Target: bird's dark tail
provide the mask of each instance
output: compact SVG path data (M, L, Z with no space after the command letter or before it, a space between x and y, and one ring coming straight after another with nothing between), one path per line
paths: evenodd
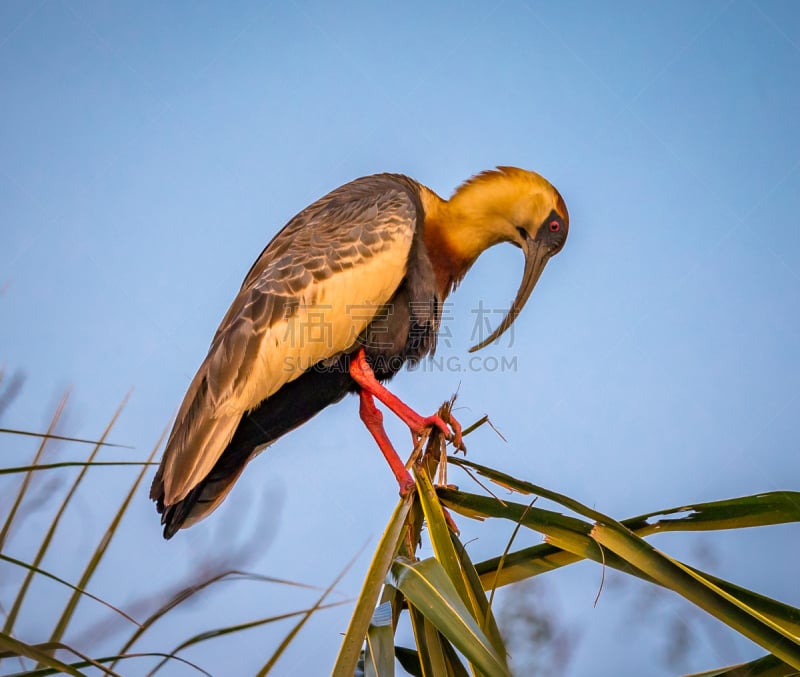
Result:
M288 383L241 419L231 441L206 477L202 480L181 500L165 507L163 488L153 496L164 525L164 537L170 539L179 529L188 527L210 514L223 500L249 461L260 451L286 433L306 422L325 407L340 400L349 392L355 390L355 385L346 368L347 361L343 359L328 369L315 368L306 372L297 379Z

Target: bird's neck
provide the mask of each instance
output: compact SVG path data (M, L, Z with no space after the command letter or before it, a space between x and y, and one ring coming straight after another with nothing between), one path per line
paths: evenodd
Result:
M421 197L425 212L424 241L436 275L438 292L441 299L446 298L453 289L458 284L481 253L489 247L502 241L503 237L492 238L491 232L500 232L500 228L492 228L492 220L500 218L484 205L465 204L451 200L444 200L428 188L421 186Z

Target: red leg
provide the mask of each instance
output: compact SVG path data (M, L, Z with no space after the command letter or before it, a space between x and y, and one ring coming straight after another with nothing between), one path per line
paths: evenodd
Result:
M368 391L361 389L360 394L360 416L365 425L373 436L396 478L400 487L400 496L405 496L415 487L415 483L409 472L393 447L383 427L383 416L376 406L372 396Z
M375 397L392 411L411 428L412 434L417 435L421 434L425 428L435 426L441 429L448 439L452 439L457 448L462 448L461 427L456 420L451 418L453 432L438 415L423 417L412 409L384 387L376 378L366 359L363 347L350 362L350 374L362 389Z

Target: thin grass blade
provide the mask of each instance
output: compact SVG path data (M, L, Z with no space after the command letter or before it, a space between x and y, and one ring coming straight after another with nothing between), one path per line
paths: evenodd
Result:
M255 620L204 632L193 636L180 644L168 654L158 654L165 656L163 660L148 673L148 677L152 677L171 660L179 660L186 662L175 654L191 646L214 639L269 624L286 620L307 614L312 609L304 609ZM317 610L323 610L340 606L348 602L340 601L321 605Z
M134 625L141 626L136 620L122 610L99 597L87 591L80 589L66 580L38 567L36 567L17 559L0 553L0 560L4 561L32 572L51 579L101 604L121 616Z
M129 505L148 469L146 464L137 476L106 531L100 540L84 570L77 586L81 590L86 588L108 548ZM72 618L80 598L79 592L74 592L70 597L52 633L49 641L56 642L61 640ZM147 460L151 462L160 447L167 432L165 428L154 447Z
M7 434L32 437L48 440L53 440L110 447L118 448L133 449L132 446L105 442L87 439L71 437L48 433L40 433L32 431L27 431L15 429L4 428L0 428L0 434Z
M14 602L8 614L3 628L3 632L11 634L28 590L33 578L48 550L67 508L78 489L88 470L89 465L85 465L80 471L70 487L43 538L25 577L15 596ZM86 463L91 464L100 450L105 440L117 421L128 401L130 396L130 391L123 399L97 442L88 457Z
M320 589L315 586L307 585L293 581L271 577L244 571L228 570L214 575L194 585L189 586L181 590L147 617L117 653L121 656L127 655L130 649L146 631L160 619L184 602L190 599L196 594L212 585L231 578L253 581L266 582L299 587L306 589Z
M39 664L54 668L60 672L78 677L85 677L81 672L67 664L54 658L46 651L16 639L5 633L0 632L0 647L11 656L19 656L29 658L36 661Z
M21 483L16 497L0 531L0 551L2 551L15 518L29 487L33 475L29 471L23 479ZM69 391L67 391L62 398L59 403L48 427L47 436L52 434L63 412L69 396ZM44 437L41 441L33 460L33 465L37 465L40 460L48 442L48 438Z
M256 677L265 677L271 670L277 662L285 650L293 640L311 616L322 607L325 600L328 596L338 584L360 555L360 551L343 569L329 586L322 594L314 605L304 614L300 620L287 635L269 659L258 672Z
M195 663L179 657L173 656L159 652L144 652L123 655L109 656L91 660L86 660L79 662L69 664L71 668L80 669L90 667L97 667L103 671L103 664L108 663L114 664L119 661L140 658L167 658L186 665L199 673L208 677L215 677ZM53 668L42 668L31 671L27 671L23 673L15 673L7 677L43 677L60 673L64 671ZM107 674L114 675L118 674L107 670ZM63 648L62 644L56 648ZM84 673L78 673L84 677Z
M134 461L94 461L90 462L82 461L65 461L43 464L0 468L0 475L25 473L73 467L95 467L118 466L157 466L158 462Z

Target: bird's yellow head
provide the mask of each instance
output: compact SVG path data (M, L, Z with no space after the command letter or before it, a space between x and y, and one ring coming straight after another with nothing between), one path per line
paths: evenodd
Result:
M566 205L557 190L543 177L533 172L513 167L499 167L479 174L460 185L449 201L437 206L433 218L433 226L429 244L438 253L439 264L448 271L447 288L458 282L482 252L495 244L509 242L521 248L525 256L525 265L521 284L509 312L491 336L471 349L475 351L493 342L510 327L525 304L549 259L563 248L568 234L569 220Z
M503 166L477 174L458 187L448 202L454 216L477 227L464 230L462 237L462 245L483 251L488 247L503 241L521 245L521 231L525 230L526 238L544 237L544 231L548 230L551 216L557 219L561 225L556 233L560 233L558 250L563 246L568 228L568 215L565 203L556 189L542 176L534 172L514 167Z

